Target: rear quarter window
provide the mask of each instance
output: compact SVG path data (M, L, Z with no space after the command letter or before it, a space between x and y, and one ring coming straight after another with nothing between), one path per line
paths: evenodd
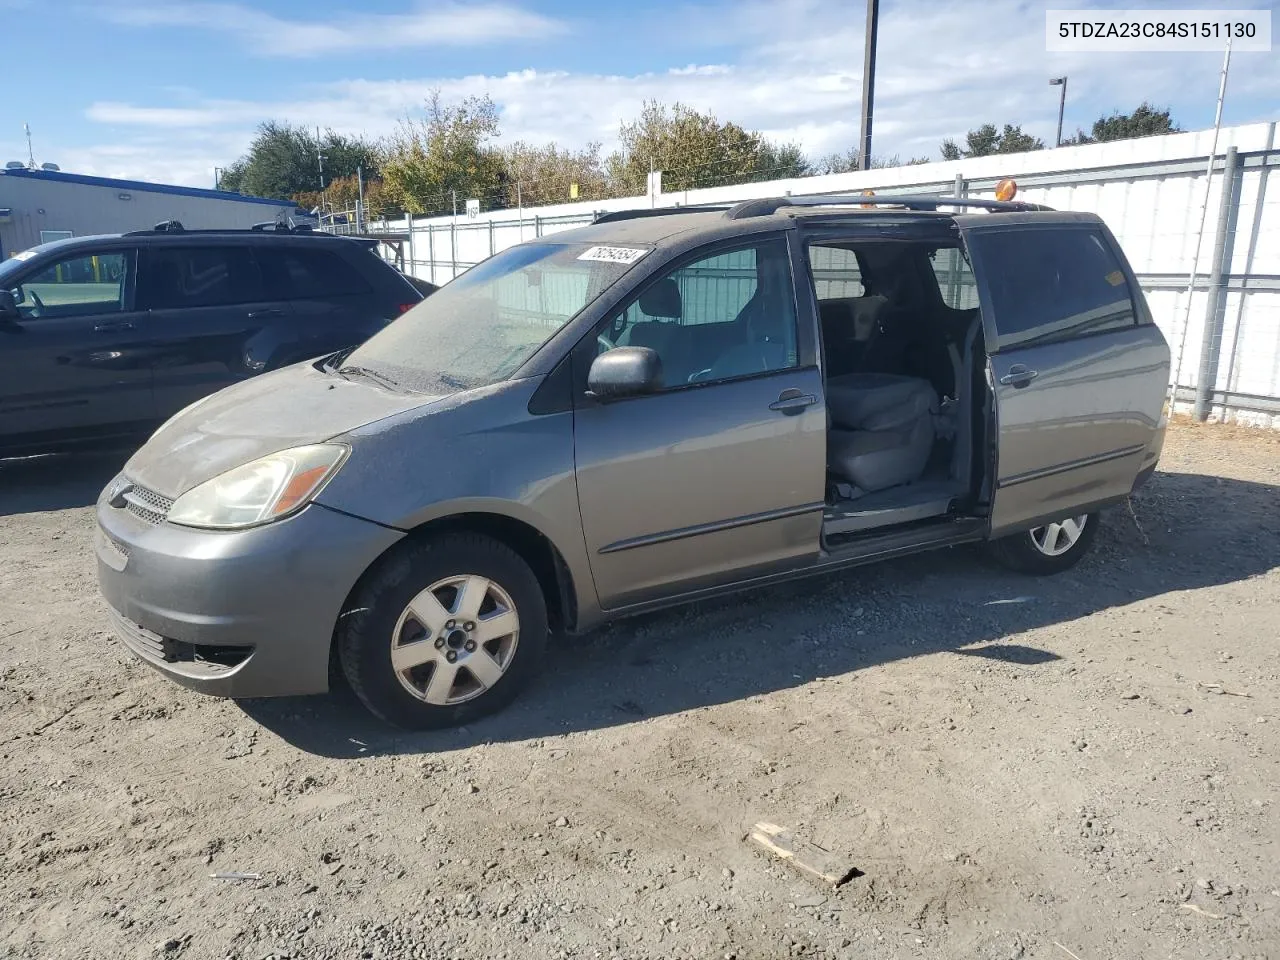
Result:
M1034 342L1063 339L1132 327L1136 322L1133 295L1122 266L1102 233L1093 229L1039 229L994 231L980 238L981 257L998 335L998 349Z
M357 269L337 253L327 250L280 246L274 247L264 246L255 250L255 256L261 268L268 298L285 300L336 297L367 294L372 288Z

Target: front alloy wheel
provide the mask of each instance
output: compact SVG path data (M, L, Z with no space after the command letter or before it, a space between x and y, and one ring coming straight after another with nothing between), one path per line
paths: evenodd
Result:
M457 725L498 710L512 700L540 666L547 637L547 612L541 586L527 563L515 551L497 540L477 534L453 533L412 539L393 549L370 570L340 621L335 637L342 668L357 696L374 714L391 723L413 730Z
M391 661L400 683L411 695L433 705L444 706L466 702L485 693L499 682L513 661L519 638L519 617L511 597L499 585L483 577L473 575L441 579L418 594L402 612L391 635Z

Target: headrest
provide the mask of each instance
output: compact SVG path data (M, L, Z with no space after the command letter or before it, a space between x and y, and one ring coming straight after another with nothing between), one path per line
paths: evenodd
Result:
M855 329L854 338L861 341L869 338L878 325L888 302L885 297L878 295L869 295L851 300L852 319Z
M678 319L682 317L682 301L678 285L673 278L667 277L658 281L641 294L639 301L639 308L646 316Z

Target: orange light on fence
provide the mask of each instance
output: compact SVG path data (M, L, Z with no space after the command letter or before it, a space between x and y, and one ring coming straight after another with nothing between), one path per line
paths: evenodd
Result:
M1012 179L1006 178L1001 180L996 184L995 191L995 198L1000 201L1010 201L1016 196L1018 188L1016 182Z
M861 196L866 197L875 197L875 192L871 189L865 189L861 192ZM875 204L866 203L859 205L863 208L873 208Z

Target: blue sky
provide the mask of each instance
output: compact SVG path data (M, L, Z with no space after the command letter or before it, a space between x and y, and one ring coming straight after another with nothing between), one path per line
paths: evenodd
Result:
M634 116L645 99L680 100L819 153L846 149L857 140L864 3L859 0L629 0L617 3L582 0L345 0L110 0L0 0L10 82L0 105L0 160L27 158L22 123L32 126L37 162L54 161L69 171L210 186L214 171L242 153L259 121L275 118L375 137L388 133L437 86L447 99L488 92L501 109L504 140L613 143L619 122ZM1155 4L1008 0L882 0L876 111L876 153L937 156L938 142L986 121L1018 123L1048 141L1056 123L1057 93L1046 78L1068 74L1067 131L1114 109L1130 109L1144 99L1170 107L1185 130L1211 126L1221 59L1219 54L1047 54L1044 42L1045 8L1130 8ZM1224 123L1280 120L1280 52L1235 55ZM1269 7L1277 24L1280 0L1166 2L1161 7Z

